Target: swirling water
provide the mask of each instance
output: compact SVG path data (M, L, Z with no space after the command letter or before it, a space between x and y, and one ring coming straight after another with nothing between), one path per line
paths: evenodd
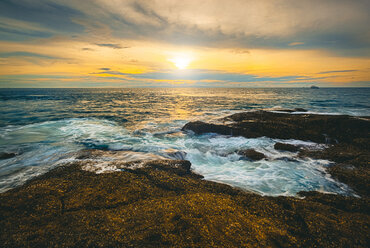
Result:
M76 152L86 149L96 149L141 152L140 154L153 154L171 158L170 149L185 152L185 159L191 161L193 169L207 179L225 183L265 195L294 195L301 190L316 190L333 193L350 194L350 189L345 185L335 181L325 171L325 167L329 165L330 161L297 158L295 153L275 151L272 147L277 140L264 137L255 139L217 135L213 134L197 135L180 132L181 127L189 121L194 120L210 121L237 112L256 109L287 108L305 108L311 112L320 113L359 115L370 115L370 88L278 89L220 89L179 88L153 89L0 89L0 152L15 153L15 157L0 160L0 191L5 191L68 161L73 160ZM253 162L244 160L236 153L239 149L253 148L266 154L269 159ZM278 140L283 142L300 144L304 146L320 148L319 144L294 140Z

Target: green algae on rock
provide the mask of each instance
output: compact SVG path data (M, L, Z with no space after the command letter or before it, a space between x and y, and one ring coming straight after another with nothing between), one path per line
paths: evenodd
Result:
M2 227L0 238L3 247L234 247L354 247L368 247L369 199L303 192L304 199L289 197L266 197L242 191L223 184L202 180L202 177L191 172L189 161L159 160L147 162L140 168L130 170L131 163L121 165L126 168L124 171L98 174L82 170L83 162L75 162L69 165L57 168L21 186L0 195L0 223Z

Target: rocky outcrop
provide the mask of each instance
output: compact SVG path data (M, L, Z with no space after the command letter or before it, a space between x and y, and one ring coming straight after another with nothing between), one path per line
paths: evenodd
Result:
M210 124L203 122L191 122L186 124L183 128L184 131L192 131L198 134L211 132L225 135L240 136L251 138L266 136L271 138L288 139L296 139L328 144L328 147L322 150L308 150L300 149L296 146L280 143L275 144L274 149L295 152L299 151L299 156L305 156L331 160L336 164L328 168L328 172L337 179L347 184L359 194L364 197L368 197L370 193L370 172L369 168L370 154L370 117L355 117L344 115L291 114L262 111L253 111L234 114L220 120L220 124Z
M274 110L272 111L285 112L289 113L298 112L307 112L307 110L302 108L289 109L279 108L275 108L271 110Z
M209 124L201 121L194 121L196 122L191 122L186 124L182 129L184 131L191 131L195 133L196 134L210 133L214 133L226 135L232 135L232 127L231 127L224 125Z
M261 160L265 158L267 157L263 154L263 153L255 151L254 149L246 149L248 150L244 150L238 151L238 154L243 156L244 158L249 159L255 161Z
M370 150L362 143L354 142L350 144L346 143L342 143L330 146L323 150L314 151L308 150L303 150L299 152L299 155L305 157L311 157L319 159L327 159L336 163L327 169L327 170L332 176L342 182L346 183L360 195L363 197L369 197L370 193L370 172L369 168L370 162Z
M85 162L76 162L53 170L37 178L18 188L0 194L0 242L3 247L210 247L214 246L227 247L368 247L369 202L367 198L356 198L310 192L301 193L304 199L289 197L266 197L241 191L226 185L204 180L192 172L188 161L159 160L146 162L140 168L136 168L133 161L123 165L125 171L97 174L81 169Z
M273 113L258 111L232 115L222 120L225 124L209 124L202 122L190 122L182 129L199 134L210 132L248 137L268 136L274 138L310 140L332 144L323 150L299 150L299 156L329 159L337 163L327 170L335 177L351 186L362 198L300 191L301 198L289 197L267 197L242 191L227 185L203 180L201 176L192 172L190 162L182 160L159 160L122 162L119 158L131 159L136 156L126 153L92 150L80 154L79 161L55 169L30 181L22 186L0 194L0 243L2 247L369 247L370 200L369 195L369 119L345 116L305 115ZM93 169L105 155L114 156L118 159L109 162L113 170L108 173L95 174ZM246 157L252 158L250 152L245 152Z
M225 135L242 136L249 138L253 138L265 136L273 138L288 139L295 139L311 141L322 143L334 144L342 142L352 143L357 139L370 139L370 122L368 117L364 117L360 118L343 115L326 115L304 114L296 114L278 113L263 111L248 112L238 113L227 117L221 120L225 124L211 124L199 121L187 123L183 128L184 131L192 131L197 134L212 132Z
M15 153L0 152L0 157L1 161L3 159L7 159L12 158L18 155Z
M275 142L274 149L279 150L286 151L295 152L299 151L299 147L291 144L281 143L282 142L277 142L276 144Z

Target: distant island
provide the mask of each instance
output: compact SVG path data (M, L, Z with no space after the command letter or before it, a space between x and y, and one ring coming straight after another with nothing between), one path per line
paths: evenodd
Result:
M319 89L319 87L318 86L314 86L314 85L309 88L314 89Z

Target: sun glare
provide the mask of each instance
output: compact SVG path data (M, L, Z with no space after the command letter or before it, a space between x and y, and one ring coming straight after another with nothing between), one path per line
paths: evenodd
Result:
M171 61L177 68L182 70L187 68L192 60L189 56L182 55L180 56L176 56L168 60Z

